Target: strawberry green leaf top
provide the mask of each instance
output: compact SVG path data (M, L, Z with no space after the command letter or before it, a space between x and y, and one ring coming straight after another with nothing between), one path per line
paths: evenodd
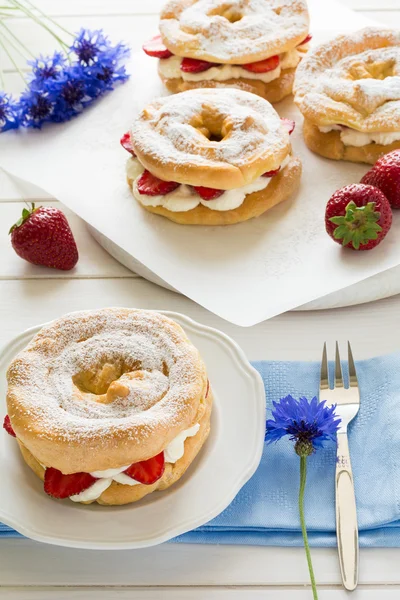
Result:
M336 240L341 240L343 246L347 246L350 242L357 251L361 244L366 244L371 240L377 240L378 233L382 231L382 227L378 224L381 214L375 210L375 203L371 202L364 206L359 207L352 201L346 206L346 212L344 216L331 217L329 220L337 226L334 231L334 236Z
M21 217L18 220L15 224L13 224L9 231L10 235L16 228L21 226L29 217L36 209L34 203L32 203L30 209L24 208L23 209Z
M358 184L351 184L336 191L329 200L326 207L325 218L326 231L335 242L353 250L369 250L375 247L384 239L392 224L392 211L388 200L380 190L370 185Z

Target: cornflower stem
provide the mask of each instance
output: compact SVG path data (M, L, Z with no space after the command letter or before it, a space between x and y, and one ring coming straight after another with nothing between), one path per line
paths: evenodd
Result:
M29 0L25 0L26 4L38 12L41 16L45 18L49 21L54 25L55 25L61 30L68 35L72 37L73 37L73 34L61 25L58 22L48 15L47 15L39 8L35 5Z
M18 0L9 0L13 5L21 10L25 14L43 28L55 38L62 48L64 50L68 49L68 46L53 30L28 8Z
M304 497L307 474L307 456L300 456L300 482L298 502L299 502L299 511L302 533L308 566L314 600L318 600L318 596L315 579L311 556L305 520L304 507Z
M18 48L17 44L11 39L3 32L3 37L2 35L3 43L9 44L21 57L26 58L26 57L23 53L20 48ZM0 20L0 26L3 26L2 22Z
M20 68L16 62L15 61L12 55L5 44L4 43L0 37L0 45L8 56L14 67L21 77L23 80L25 84L26 82L25 78Z
M34 58L36 57L34 55L12 31L4 22L4 20L0 20L0 25L7 31L8 35L14 39L19 45L23 50L25 52L30 55L33 59ZM22 56L27 57L20 51L19 51Z

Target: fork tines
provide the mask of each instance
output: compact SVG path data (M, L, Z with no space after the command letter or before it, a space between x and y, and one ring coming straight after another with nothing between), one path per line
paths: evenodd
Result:
M330 385L326 341L323 347L323 351L321 365L320 390L324 390L329 389L333 386ZM338 343L336 340L335 359L334 380L334 387L336 388L344 387L339 347ZM350 342L348 342L348 365L349 387L358 387L358 383L354 361Z

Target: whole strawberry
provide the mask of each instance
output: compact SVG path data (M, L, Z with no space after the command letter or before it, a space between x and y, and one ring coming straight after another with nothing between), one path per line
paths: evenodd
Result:
M12 246L17 254L25 260L33 264L46 266L62 270L71 270L76 264L79 257L77 247L71 229L65 216L59 209L52 207L40 207L36 208L34 202L29 210L24 207L21 218L10 228Z
M351 184L336 191L327 203L325 215L325 223L328 234L338 243L355 250L369 250L375 247L384 239L392 224L392 211L388 200L380 190L373 186L361 184Z
M400 208L400 150L395 150L381 157L369 171L364 176L361 181L361 183L372 185L378 188L384 193L392 207L393 208Z

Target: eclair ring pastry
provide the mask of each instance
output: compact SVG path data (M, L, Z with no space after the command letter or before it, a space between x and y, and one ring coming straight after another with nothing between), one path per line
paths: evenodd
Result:
M43 327L24 350L14 359L8 370L7 415L4 425L8 432L16 437L24 460L44 483L44 491L56 498L68 498L75 502L117 505L135 502L153 491L166 489L182 476L202 447L209 433L212 397L205 366L197 350L177 323L158 313L142 310L112 308L69 314Z
M301 162L291 154L290 134L295 123L281 118L267 101L250 93L234 89L197 89L155 100L142 110L121 142L132 155L127 164L127 180L137 201L148 211L164 216L177 223L195 225L226 225L240 222L260 215L275 205L285 200L298 188L301 174Z
M295 102L304 116L304 140L311 150L327 158L374 164L380 156L400 147L400 31L367 28L355 33L340 36L310 51L297 70L294 85Z
M199 87L236 87L261 96L274 104L291 94L295 69L308 49L309 35L309 18L306 0L169 0L161 11L160 22L160 35L143 46L144 51L151 56L159 58L159 75L169 91L176 93Z

